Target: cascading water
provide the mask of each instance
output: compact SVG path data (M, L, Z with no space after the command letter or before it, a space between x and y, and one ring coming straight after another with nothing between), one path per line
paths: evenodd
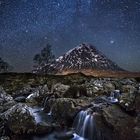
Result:
M112 103L116 103L120 100L118 100L120 96L120 94L121 94L119 90L114 90L116 91L111 92L110 97L109 95L108 100Z
M91 113L93 112L89 109L90 110L80 111L75 120L74 123L73 128L74 126L75 132L75 133L81 137L85 140L103 140L100 135L100 133L97 129L96 127L96 123L94 119L94 113ZM78 139L77 137L77 140L80 140L81 138Z
M47 102L49 98L50 97L46 97L43 103L43 107L45 110L47 103Z
M52 116L53 105L50 109L50 110L47 114L49 115L47 116Z

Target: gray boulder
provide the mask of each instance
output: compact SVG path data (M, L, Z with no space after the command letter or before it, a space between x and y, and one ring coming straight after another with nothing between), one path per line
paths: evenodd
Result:
M20 97L16 97L14 100L17 102L25 102L26 101L26 97L24 96L18 96Z
M47 85L43 85L45 86L40 86L35 88L30 95L26 98L26 102L32 104L32 105L36 105L41 104L42 106L44 99L48 96L46 95L50 94L48 90L48 89Z
M114 106L110 106L103 109L103 117L105 121L105 123L111 128L109 129L113 129L114 137L115 137L120 140L133 140L131 139L135 140L135 135L133 129L135 124L134 122L134 118L133 118L121 110L117 105L112 105Z
M1 119L6 121L9 129L15 134L19 134L30 133L34 131L35 126L35 122L34 118L31 113L28 106L24 104L19 103L12 107L8 110L0 115L0 117Z
M3 88L0 87L0 113L1 113L7 110L13 106L14 104L15 106L15 101L14 101L12 96L6 93Z
M60 83L58 83L54 85L53 88L53 94L54 94L59 97L64 97L65 93L67 92L70 87L69 85L65 85Z

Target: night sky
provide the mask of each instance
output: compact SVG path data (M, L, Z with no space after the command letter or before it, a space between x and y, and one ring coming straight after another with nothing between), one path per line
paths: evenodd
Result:
M121 67L128 70L133 71L140 71L140 0L0 0L0 56L14 67L14 71L22 72L27 71L31 71L33 62L33 56L37 53L49 42L53 46L53 50L56 56L58 56L64 53L68 50L74 47L83 42L87 42L94 45L97 49L101 51L109 58L115 62Z

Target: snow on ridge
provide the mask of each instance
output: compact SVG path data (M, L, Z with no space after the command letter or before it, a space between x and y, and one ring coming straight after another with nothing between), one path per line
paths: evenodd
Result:
M63 58L63 56L61 56L57 58L56 61L57 62L62 60Z
M67 51L65 55L67 56L68 55L73 51L76 50L82 51L79 49L82 49L85 45L86 48L91 49L90 45L87 43L83 43L79 45L72 49L71 48L68 52Z

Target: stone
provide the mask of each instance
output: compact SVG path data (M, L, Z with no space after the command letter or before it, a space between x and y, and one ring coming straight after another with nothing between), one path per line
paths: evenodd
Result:
M47 96L50 94L48 90L48 89L47 85L43 85L45 86L40 86L35 88L30 95L26 98L26 102L31 104L34 105L42 105Z
M38 90L36 91L35 91L32 93L26 98L26 102L29 103L33 103L31 104L36 105L38 103L37 100L39 98L39 94L40 95Z
M138 90L132 85L123 85L122 88L122 93L131 93L132 94L136 92Z
M21 89L14 92L12 94L15 98L19 96L25 96L26 97L30 94L31 94L34 89L35 88L33 88L29 85L24 86L22 89Z
M0 140L10 140L10 137L6 136L2 136L1 138L0 136Z
M140 139L140 111L135 120L135 126L134 130L136 137L136 139Z
M135 139L135 136L134 131L132 131L135 125L134 120L134 118L133 118L121 110L117 105L112 105L114 106L110 106L103 109L103 117L108 127L109 125L110 129L113 129L114 137L117 136L117 139L122 140L126 140L124 139L130 140Z
M20 97L16 97L14 100L17 102L25 102L26 101L26 97L24 96L18 96Z
M51 114L54 118L55 119L59 121L71 123L70 121L72 121L72 120L77 113L82 109L89 106L91 104L92 100L92 98L83 98L79 99L65 98L60 98L56 99L51 99L48 101L48 105L50 109L50 111L47 112L50 112L51 111Z
M0 113L1 113L7 110L13 106L14 104L15 106L15 101L14 101L12 96L6 93L3 88L0 88Z
M109 82L108 82L104 84L104 88L105 92L109 93L115 90L115 85L113 83Z
M55 134L55 138L59 140L71 140L74 136L72 131L68 132L62 133L57 133Z
M53 127L51 123L50 124L45 122L41 122L37 124L36 128L35 132L36 130L36 134L46 134L47 132L47 134L51 132L53 129Z
M6 102L13 100L13 97L5 92L3 88L1 86L0 88L0 104Z
M135 111L136 107L135 109L135 101L136 97L135 99L136 95L135 93L122 93L119 100L119 105L127 111Z
M0 117L1 119L6 121L7 123L8 128L15 134L19 134L30 133L34 131L35 126L35 122L34 118L31 113L30 114L29 107L27 105L19 103L12 107L8 110L0 115Z
M58 83L54 85L53 88L53 94L57 95L59 97L64 97L64 95L68 90L70 87L69 85L65 85L60 83Z

